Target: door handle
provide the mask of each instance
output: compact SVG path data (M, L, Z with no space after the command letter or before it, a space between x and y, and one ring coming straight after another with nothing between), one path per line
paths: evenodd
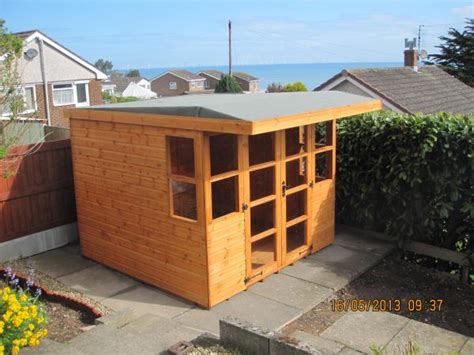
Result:
M282 196L285 197L287 188L286 182L284 180L282 183Z

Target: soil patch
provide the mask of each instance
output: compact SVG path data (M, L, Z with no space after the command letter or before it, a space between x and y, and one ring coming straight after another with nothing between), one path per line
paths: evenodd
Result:
M48 332L48 339L63 343L82 333L81 328L89 326L94 324L95 317L90 313L80 310L74 308L61 302L50 301L42 299L44 300L40 300L44 308L48 318L48 322L47 326Z
M333 311L334 302L345 305L346 300L363 300L364 306L371 300L386 300L387 311L426 323L469 336L474 337L474 287L470 285L461 283L457 277L400 260L394 256L389 256L375 267L296 320L285 327L284 332L289 334L296 330L300 330L317 335L326 329L346 313L344 311ZM395 300L400 301L400 311L395 311ZM430 300L442 300L442 303L436 302L431 303ZM388 300L392 300L392 307L388 306ZM433 303L435 310L428 310ZM380 301L377 309L381 308L382 303Z

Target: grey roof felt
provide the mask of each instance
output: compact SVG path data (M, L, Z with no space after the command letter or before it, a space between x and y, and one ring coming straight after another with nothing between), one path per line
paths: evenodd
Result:
M121 93L126 89L131 82L137 83L141 80L145 78L141 77L134 77L118 76L114 76L110 78L110 81L103 82L103 84L107 85L108 84L114 84L116 85L115 90L116 92Z
M277 93L267 94L225 94L189 95L170 97L116 104L96 106L87 108L93 110L103 110L127 112L150 113L169 115L232 119L251 121L257 121L284 116L318 111L373 101L372 98L334 91L316 92Z
M448 74L441 69L435 66L425 66L420 68L417 72L409 67L356 69L346 70L332 78L325 83L319 86L316 90L322 88L327 84L342 76L351 76L365 86L374 91L398 106L404 111L411 113L423 112L424 113L433 113L441 111L455 113L474 114L474 89Z

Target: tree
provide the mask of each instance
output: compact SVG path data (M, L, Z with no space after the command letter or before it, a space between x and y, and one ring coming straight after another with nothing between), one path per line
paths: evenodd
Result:
M286 92L301 92L308 91L307 86L306 88L305 84L300 81L295 81L297 82L287 84L285 85L284 90Z
M0 172L3 178L7 178L15 173L21 157L17 155L11 154L11 149L19 144L24 136L28 133L30 125L28 120L20 120L19 117L25 110L25 104L21 79L18 68L18 62L23 53L23 43L22 39L8 32L4 24L4 20L0 19L0 58L3 58L0 62L0 116L5 115L10 119L0 121ZM38 142L20 156L30 155L34 153L41 142Z
M108 75L110 74L113 68L113 65L111 61L102 59L100 59L95 62L94 66L98 69L104 73Z
M215 92L216 93L242 93L242 89L232 76L227 74L228 75L222 75L221 78L216 85Z
M141 76L139 70L137 69L131 69L131 71L130 69L126 75L127 77L131 77L136 78L134 77L139 77Z
M284 92L284 86L280 83L273 82L267 86L267 88L266 92L269 93Z
M468 85L474 88L474 19L466 19L466 25L464 31L460 32L453 28L450 28L447 36L438 37L443 43L436 47L440 49L440 53L430 55L429 58L433 60L426 63L429 64L437 64L448 73L456 77Z

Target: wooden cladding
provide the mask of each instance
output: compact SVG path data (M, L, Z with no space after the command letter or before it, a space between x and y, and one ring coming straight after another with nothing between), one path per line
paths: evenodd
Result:
M72 222L76 220L76 210L72 172L70 139L45 142L34 154L21 156L21 154L30 150L31 146L18 146L13 153L18 155L18 170L16 174L6 179L1 177L3 173L0 168L0 242L2 242Z
M215 130L195 131L196 127L176 128L158 127L142 115L88 111L90 116L73 116L71 120L74 170L82 251L85 255L151 284L172 292L208 308L242 291L250 285L306 255L313 250L327 245L333 239L334 203L335 126L333 122L325 126L326 140L318 138L314 124L254 135L221 133ZM330 159L324 166L317 162L317 155L325 153ZM319 168L330 172L323 181L317 180Z

